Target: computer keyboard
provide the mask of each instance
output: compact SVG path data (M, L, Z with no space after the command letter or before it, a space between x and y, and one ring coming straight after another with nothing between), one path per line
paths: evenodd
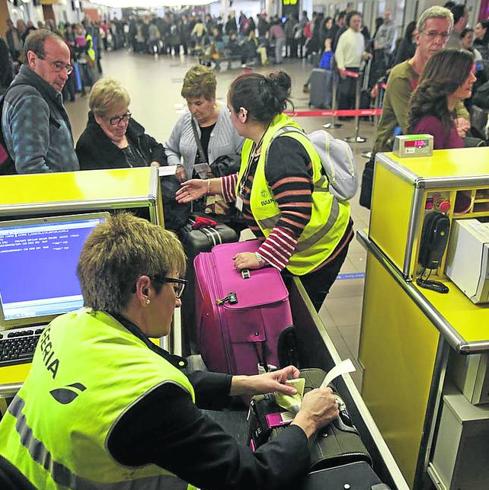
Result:
M46 325L37 325L37 326L8 330L0 332L0 367L8 365L30 362L32 359L38 341Z

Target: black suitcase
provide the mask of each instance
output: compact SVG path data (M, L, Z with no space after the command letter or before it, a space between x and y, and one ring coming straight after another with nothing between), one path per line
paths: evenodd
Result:
M313 472L308 475L298 490L342 490L346 489L353 490L389 490L388 486L383 484L370 465L365 462L355 462L336 467Z
M310 471L314 471L360 461L371 464L371 458L351 420L350 416L344 403L340 403L340 416L318 432L311 441L310 448L311 463ZM273 394L256 395L251 399L248 419L249 427L248 444L254 450L277 437L283 430L287 430L287 417L282 416L283 410L277 405ZM301 369L301 377L305 379L305 385L304 394L320 386L326 374L323 370L315 368Z
M314 68L311 73L310 80L310 95L309 106L323 109L327 108L331 108L332 100L333 71L329 70L326 70L318 68Z
M193 265L194 258L201 252L209 252L213 246L223 243L228 243L238 241L238 235L233 229L224 224L218 223L216 227L206 227L198 229L192 229L195 219L191 218L185 226L178 231L179 237L183 245L187 258L187 269L186 278L188 282L183 294L182 301L181 319L182 325L182 343L184 355L197 354L198 350L196 338L195 299L195 275Z

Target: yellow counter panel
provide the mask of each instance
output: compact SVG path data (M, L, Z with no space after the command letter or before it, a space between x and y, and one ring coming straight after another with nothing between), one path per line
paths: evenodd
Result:
M435 179L478 177L489 177L489 147L482 147L480 148L466 148L446 150L435 150L432 156L426 157L404 158L400 158L393 153L386 153L385 156L409 172L425 180Z
M23 383L31 367L31 363L24 363L20 364L12 365L0 368L0 385L11 384Z
M473 343L482 342L488 342L487 350L489 350L489 305L474 305L451 281L442 281L450 288L449 293L442 294L422 288L413 283L412 284L440 314L452 327L468 346Z
M423 432L425 417L440 335L429 320L403 290L399 284L369 251L367 259L367 266L362 323L362 334L359 352L360 364L365 367L362 388L362 396L404 476L411 487L414 481L416 468Z
M410 212L414 192L414 188L407 180L392 177L390 170L383 166L377 165L375 170L376 174L372 202L372 210L370 220L371 235L379 247L385 250L390 259L395 263L402 264L404 259L407 237L409 232ZM386 215L398 217L396 219L385 219Z
M0 180L0 207L26 204L53 203L75 201L87 201L112 200L124 198L126 200L141 198L147 198L153 169L149 167L128 169L84 171L77 172L3 176Z

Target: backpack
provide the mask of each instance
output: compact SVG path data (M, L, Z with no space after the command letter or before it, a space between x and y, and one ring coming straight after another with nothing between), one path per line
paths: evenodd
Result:
M5 94L0 97L0 175L16 174L15 164L8 152L6 144L3 135L2 126L1 122L4 102Z
M304 135L310 140L319 156L325 174L329 182L329 191L340 201L346 201L352 198L355 194L358 187L358 183L353 153L349 144L339 139L334 138L331 134L324 130L317 130L307 135L303 130L293 126L284 126L278 130L272 138L268 147L269 149L271 144L277 137L296 132Z

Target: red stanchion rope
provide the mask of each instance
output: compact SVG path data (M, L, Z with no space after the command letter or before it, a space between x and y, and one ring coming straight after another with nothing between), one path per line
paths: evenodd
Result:
M333 117L331 116L339 117L372 116L378 116L382 115L382 111L381 107L376 109L363 109L333 110L329 109L321 110L305 110L285 111L286 114L292 117Z

